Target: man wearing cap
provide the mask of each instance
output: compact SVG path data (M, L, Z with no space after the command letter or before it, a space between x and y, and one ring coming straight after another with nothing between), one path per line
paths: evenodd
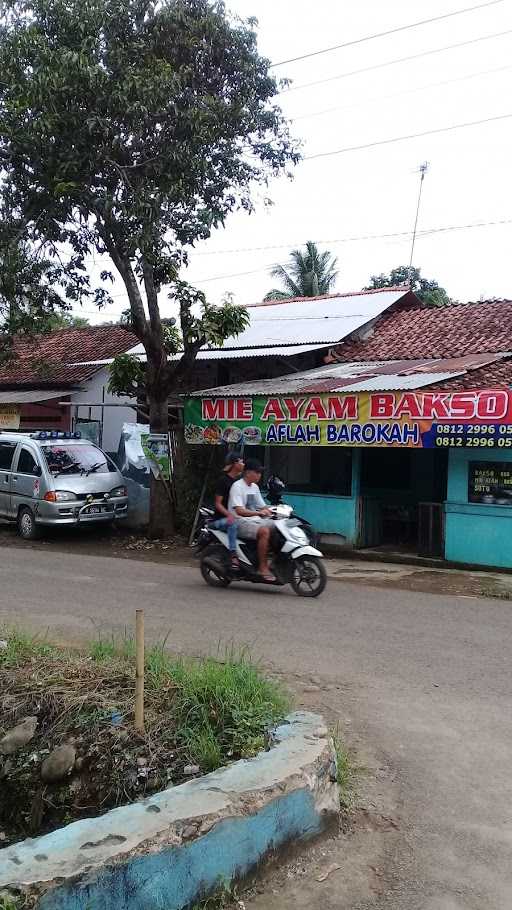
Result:
M270 520L272 513L263 500L258 484L261 479L263 468L257 461L248 461L244 468L242 478L233 483L229 496L228 508L231 513L235 513L238 517L238 533L241 538L257 540L257 546L259 565L258 571L265 581L270 583L276 580L269 567L268 558L271 530L274 523Z
M230 451L226 457L223 472L218 481L215 491L215 516L211 526L218 530L227 531L228 541L232 565L237 568L239 564L237 554L237 523L235 515L227 509L231 487L240 477L244 468L244 463L241 455Z

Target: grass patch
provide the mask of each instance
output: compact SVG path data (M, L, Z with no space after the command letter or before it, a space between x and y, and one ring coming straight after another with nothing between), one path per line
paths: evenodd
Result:
M20 910L22 904L20 900L15 898L10 895L6 894L0 894L0 910Z
M290 708L288 697L277 684L266 678L247 652L228 651L223 660L208 658L197 660L172 658L162 645L146 650L145 733L141 734L134 731L135 666L133 640L126 635L120 640L98 637L84 653L63 651L14 630L3 636L8 645L0 650L0 738L27 717L37 717L37 729L31 740L3 763L2 796L0 800L0 829L8 835L4 845L23 837L39 835L79 818L93 816L190 779L189 765L198 765L198 773L206 773L235 760L253 755L265 747L267 729L282 720ZM62 782L41 788L41 764L51 751L71 739L78 758L71 773Z
M159 688L171 685L175 688L173 703L179 738L191 761L198 764L205 771L211 771L234 759L250 757L265 747L265 731L285 716L290 707L289 697L277 684L265 677L246 651L229 651L223 660L208 658L200 660L173 660L160 645L150 651L147 658L148 685Z
M17 629L9 629L0 629L0 641L6 642L6 646L0 647L0 669L5 668L14 667L20 663L25 662L33 658L42 657L50 655L55 650L45 640L35 636L31 636ZM3 909L0 903L0 910L4 910Z
M236 887L231 886L223 886L211 896L193 905L189 910L225 910L233 905L237 898L237 892Z
M91 659L99 663L107 661L111 661L118 658L128 660L135 659L135 641L133 636L128 635L126 629L123 637L120 642L113 634L105 639L100 632L97 637L89 646L89 655Z
M337 781L339 789L340 804L342 809L349 810L353 806L355 794L354 788L356 775L361 769L357 768L343 742L338 727L331 734L335 750L337 770Z

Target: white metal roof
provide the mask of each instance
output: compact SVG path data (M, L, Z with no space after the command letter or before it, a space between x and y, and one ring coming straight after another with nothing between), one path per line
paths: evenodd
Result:
M69 390L60 391L43 389L35 390L22 390L0 391L0 405L7 404L14 404L35 403L52 399L61 398L67 394L69 394Z
M324 297L285 301L249 307L250 325L244 332L231 341L226 342L222 350L228 357L233 355L226 353L232 349L266 347L300 344L305 341L309 344L330 344L341 340L375 318L407 294L407 289L345 295L331 295Z

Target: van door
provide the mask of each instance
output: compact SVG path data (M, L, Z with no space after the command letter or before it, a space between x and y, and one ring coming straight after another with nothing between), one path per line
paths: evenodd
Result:
M40 498L40 477L41 473L35 452L31 451L27 446L22 445L14 461L11 479L11 503L13 517L17 516L20 505L26 505L34 511L34 502Z
M11 471L14 454L17 444L16 442L2 441L0 437L0 517L5 518L12 517L11 492Z

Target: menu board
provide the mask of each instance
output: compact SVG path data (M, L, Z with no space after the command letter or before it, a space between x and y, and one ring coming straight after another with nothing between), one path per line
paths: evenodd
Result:
M473 503L492 504L512 506L512 462L469 462L468 489L468 500Z

